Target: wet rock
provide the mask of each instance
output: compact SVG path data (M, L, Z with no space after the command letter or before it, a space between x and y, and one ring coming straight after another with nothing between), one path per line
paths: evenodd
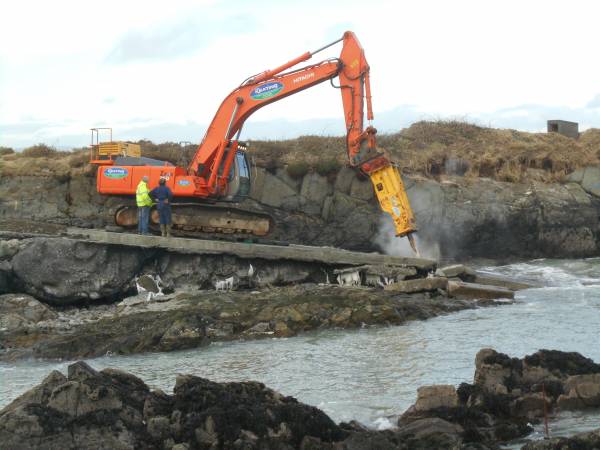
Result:
M86 299L109 298L123 293L130 288L130 281L141 268L146 257L142 249L136 249L89 244L61 238L40 238L31 240L26 247L17 253L12 260L13 272L25 291L38 298L54 304L67 304Z
M310 441L326 446L332 443L342 441L349 435L319 409L301 403L291 397L285 397L257 382L233 383L215 383L205 379L188 375L177 376L173 395L150 391L142 381L130 374L108 369L98 372L83 363L77 363L67 378L54 375L0 411L0 442L8 448L16 450L34 448L128 449L139 448L155 449L170 448L270 448L298 448Z
M578 434L571 437L561 437L544 440L533 441L528 443L522 447L522 450L572 450L595 450L600 448L600 429L597 430Z
M564 384L564 390L565 394L558 397L557 406L563 410L573 410L597 407L600 407L600 373L585 375L577 375L569 377Z
M440 434L449 436L458 442L460 435L464 433L464 429L459 425L447 421L439 418L426 418L413 421L409 424L401 426L398 431L401 436L412 436L417 439L422 439L434 435Z
M458 406L458 397L455 387L451 385L434 385L430 386L424 386L417 389L417 399L415 405L415 411L419 412L432 410L439 408L452 408Z
M336 285L305 284L282 287L273 287L252 292L234 291L224 293L212 290L176 291L163 302L129 299L117 305L94 306L88 309L77 309L61 312L57 319L44 321L44 328L33 334L26 334L18 330L2 332L1 338L8 350L0 354L0 359L8 360L27 357L60 358L84 358L108 354L127 354L151 351L166 351L203 346L212 342L240 338L253 339L268 335L285 337L311 330L333 327L356 328L372 325L400 325L411 320L422 320L475 306L472 302L448 298L437 292L410 295L397 292L362 287L342 288Z
M16 330L22 328L32 326L41 321L56 319L58 314L34 298L26 294L5 294L0 296L0 329Z
M399 418L399 428L426 418L438 418L462 427L461 438L467 442L491 443L500 442L526 435L531 429L528 423L539 419L557 407L580 409L591 407L600 407L600 373L596 373L597 364L579 354L548 350L541 350L520 360L490 349L481 349L476 356L476 367L473 384L462 383L456 391L456 403L452 394L453 387L426 387L425 391L418 391L417 402ZM589 401L587 406L583 401L584 397Z
M468 283L460 281L448 281L448 285L447 288L450 295L454 297L474 299L496 299L503 298L514 299L514 291L496 286L482 285L474 283Z
M479 351L476 356L475 365L474 384L485 391L494 394L508 394L509 390L519 384L522 373L522 362L516 358L511 358L492 349L487 348Z

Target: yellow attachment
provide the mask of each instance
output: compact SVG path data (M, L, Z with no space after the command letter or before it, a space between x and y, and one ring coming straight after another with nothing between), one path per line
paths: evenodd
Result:
M370 173L369 175L374 186L377 197L383 211L391 215L394 221L396 232L396 236L405 236L417 230L413 213L398 170L393 166L388 166Z
M125 156L140 157L141 155L141 148L139 144L134 144L126 142L118 141L113 141L109 142L102 142L94 146L99 157Z

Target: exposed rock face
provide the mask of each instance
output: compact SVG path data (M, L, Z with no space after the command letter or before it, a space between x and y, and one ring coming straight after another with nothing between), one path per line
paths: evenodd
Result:
M539 396L528 383L507 387L511 375L521 373L527 362L485 349L477 355L478 370L486 368L486 386L462 384L457 391L453 386L427 386L419 389L417 403L402 416L397 429L382 431L370 430L355 422L336 424L320 410L274 391L259 382L217 383L191 375L178 375L172 395L159 390L153 391L134 375L110 368L97 371L82 361L68 367L68 377L57 371L50 373L42 383L24 394L0 411L0 441L4 447L16 450L33 448L40 449L76 448L81 449L237 449L361 450L498 449L498 443L526 434L530 429L521 411L514 408L514 397L518 401ZM550 365L534 366L532 361L549 361L562 352L540 351L530 357L528 367L546 370L557 378L568 378L567 373L588 371L596 364L576 354L561 354L567 363L560 368ZM594 431L570 437L528 443L524 450L596 449L600 443L600 432ZM504 384L509 394L496 394L487 376L501 369L508 369L493 378Z
M420 424L404 431L404 436L393 432L374 432L352 424L337 425L319 409L299 402L291 397L286 397L256 382L232 383L215 383L205 379L189 375L178 375L173 396L160 391L152 391L137 377L119 370L107 369L98 372L83 362L70 365L68 378L55 370L43 382L0 411L0 442L9 449L132 449L136 448L157 449L332 449L405 449L426 448L432 442L441 440L435 436L455 432L455 426L440 421Z
M522 450L568 450L572 449L583 450L593 450L600 449L600 429L593 431L584 433L580 433L568 438L565 437L553 438L549 440L542 440L531 442L522 447Z
M142 250L97 245L72 241L60 238L48 238L44 239L33 239L11 259L13 273L18 283L28 293L52 303L70 303L84 299L110 298L125 293L130 287L130 281L141 269L145 256Z
M24 327L0 331L0 339L6 348L0 355L3 360L25 357L64 358L92 357L107 354L127 354L151 351L168 351L203 346L215 341L296 335L302 332L322 328L357 328L369 325L399 325L411 320L422 320L455 311L477 307L475 302L455 299L446 299L437 293L408 295L360 287L352 288L306 284L293 286L266 289L259 292L217 292L213 291L176 292L159 301L146 301L145 296L129 298L117 305L105 305L84 311L60 312L57 320L41 322L35 327Z
M4 241L0 238L0 243L16 241L20 243L11 254L11 259L0 260L0 294L7 292L25 292L53 305L75 304L83 300L114 299L133 292L135 286L134 279L138 275L151 273L159 275L170 291L176 288L192 290L200 288L214 288L215 280L233 276L238 280L247 277L251 264L255 273L254 282L258 288L315 281L320 282L326 279L324 269L317 264L280 260L244 259L226 255L201 255L183 254L161 250L80 242L72 239L39 237L29 239Z
M443 256L513 257L535 257L539 256L570 257L598 255L598 220L600 205L593 189L584 190L589 183L580 185L575 182L564 185L503 183L486 179L468 179L456 177L444 182L405 179L408 194L416 216L421 240L437 244ZM241 206L270 213L275 219L276 226L271 238L296 243L333 246L364 251L378 250L376 239L381 228L381 214L369 180L361 179L350 168L342 168L334 179L311 172L298 181L291 178L283 168L272 173L257 167L254 185L249 198ZM27 219L89 227L101 227L111 223L115 207L122 199L97 195L93 176L80 176L67 179L44 177L2 177L0 183L0 216L4 219ZM587 174L582 180L592 179Z
M490 349L483 349L476 355L476 367L473 384L462 383L456 392L453 386L430 386L419 389L416 403L403 414L399 421L400 427L427 418L438 418L461 427L460 436L467 441L482 442L498 442L523 436L531 430L527 423L544 416L544 404L549 412L555 409L580 409L600 406L600 365L577 353L543 350L522 359L513 358Z
M16 330L20 328L27 328L41 321L55 319L59 316L53 311L31 296L24 294L6 294L0 296L0 329L9 330Z

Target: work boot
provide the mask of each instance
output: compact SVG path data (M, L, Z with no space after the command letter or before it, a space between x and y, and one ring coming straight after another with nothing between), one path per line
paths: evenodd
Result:
M160 226L161 232L161 236L163 237L167 236L166 225L161 224Z
M166 237L171 237L171 225L169 224L165 226L166 228Z

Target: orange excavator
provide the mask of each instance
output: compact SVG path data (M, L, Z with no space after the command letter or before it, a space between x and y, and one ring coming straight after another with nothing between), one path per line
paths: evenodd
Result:
M368 63L361 46L354 33L348 31L339 39L313 52L307 52L276 68L251 76L224 99L188 167L179 167L163 161L142 157L138 145L121 142L102 142L98 141L98 129L92 129L92 163L97 164L97 191L102 194L128 196L115 212L115 223L120 226L134 226L137 222L137 210L131 199L141 178L148 175L150 186L157 185L160 177L164 177L177 200L172 206L173 228L183 230L261 236L267 236L273 225L271 217L267 214L230 207L233 202L238 201L249 194L251 172L246 155L246 145L239 140L244 122L260 108L328 80L341 91L347 133L346 142L349 164L371 178L381 208L393 218L397 236L407 236L416 253L413 233L417 230L413 214L399 173L386 153L376 147L376 129L369 125L373 117ZM343 42L340 56L295 69L293 67L339 42ZM366 102L368 126L364 127L364 106ZM340 80L337 86L333 81L336 77Z

